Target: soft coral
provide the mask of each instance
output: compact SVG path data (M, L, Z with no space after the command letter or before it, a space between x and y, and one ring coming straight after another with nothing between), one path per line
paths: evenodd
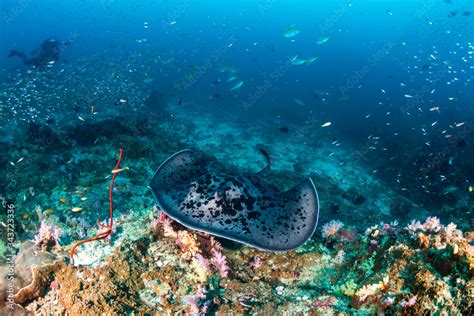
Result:
M58 246L59 237L62 233L59 228L47 225L45 221L41 221L41 225L38 233L34 239L35 243L40 250L44 251L48 251Z

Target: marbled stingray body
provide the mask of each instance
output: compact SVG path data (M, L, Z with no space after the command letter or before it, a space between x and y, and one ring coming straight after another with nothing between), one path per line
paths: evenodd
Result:
M316 228L319 212L318 196L311 179L307 179L286 192L281 192L272 185L267 183L261 174L234 174L208 171L196 158L193 152L188 149L175 154L162 164L153 178L150 186L157 202L163 211L172 218L188 227L269 251L284 251L296 248L310 238Z

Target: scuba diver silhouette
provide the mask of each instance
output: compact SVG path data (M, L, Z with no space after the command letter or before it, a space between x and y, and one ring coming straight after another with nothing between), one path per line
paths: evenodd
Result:
M7 57L18 57L22 59L23 64L28 65L32 65L38 68L42 69L46 67L48 63L55 62L59 60L60 54L62 47L70 45L69 41L62 43L58 40L54 38L50 38L43 41L40 45L40 47L32 51L30 58L25 53L15 50L11 50Z

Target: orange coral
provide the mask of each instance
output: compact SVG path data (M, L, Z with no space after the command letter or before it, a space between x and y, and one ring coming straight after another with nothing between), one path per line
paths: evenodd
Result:
M470 269L474 269L474 246L468 245L466 250L468 259L470 264Z
M423 249L427 250L429 248L430 242L429 237L424 234L420 232L417 236L418 238L418 240Z

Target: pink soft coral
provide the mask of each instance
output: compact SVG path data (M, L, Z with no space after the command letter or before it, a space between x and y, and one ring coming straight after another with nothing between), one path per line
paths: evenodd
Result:
M189 314L193 316L202 315L206 315L209 304L205 301L207 292L205 288L200 286L197 291L197 293L193 295L189 295L184 297L184 301L190 306L190 312Z
M222 247L220 243L212 236L209 239L210 252L212 255L211 262L212 264L222 277L225 278L228 276L229 268L226 256L222 254Z
M228 265L226 256L222 254L222 252L213 249L212 253L213 257L211 258L211 262L214 266L221 276L222 278L226 278L228 275L229 267Z
M442 228L439 218L435 217L428 217L423 225L423 228L429 231L437 232Z
M40 250L44 251L48 251L59 246L59 238L62 233L59 228L53 227L46 224L45 221L41 221L41 225L38 233L34 238L35 243Z
M250 265L251 266L253 270L257 270L263 263L262 259L260 257L256 256L255 256L251 262Z
M178 232L174 229L172 224L173 220L164 213L165 212L159 211L155 206L154 208L154 212L158 212L158 218L154 220L153 220L151 225L153 230L160 226L160 224L163 228L164 236L169 237L177 238L178 236Z

